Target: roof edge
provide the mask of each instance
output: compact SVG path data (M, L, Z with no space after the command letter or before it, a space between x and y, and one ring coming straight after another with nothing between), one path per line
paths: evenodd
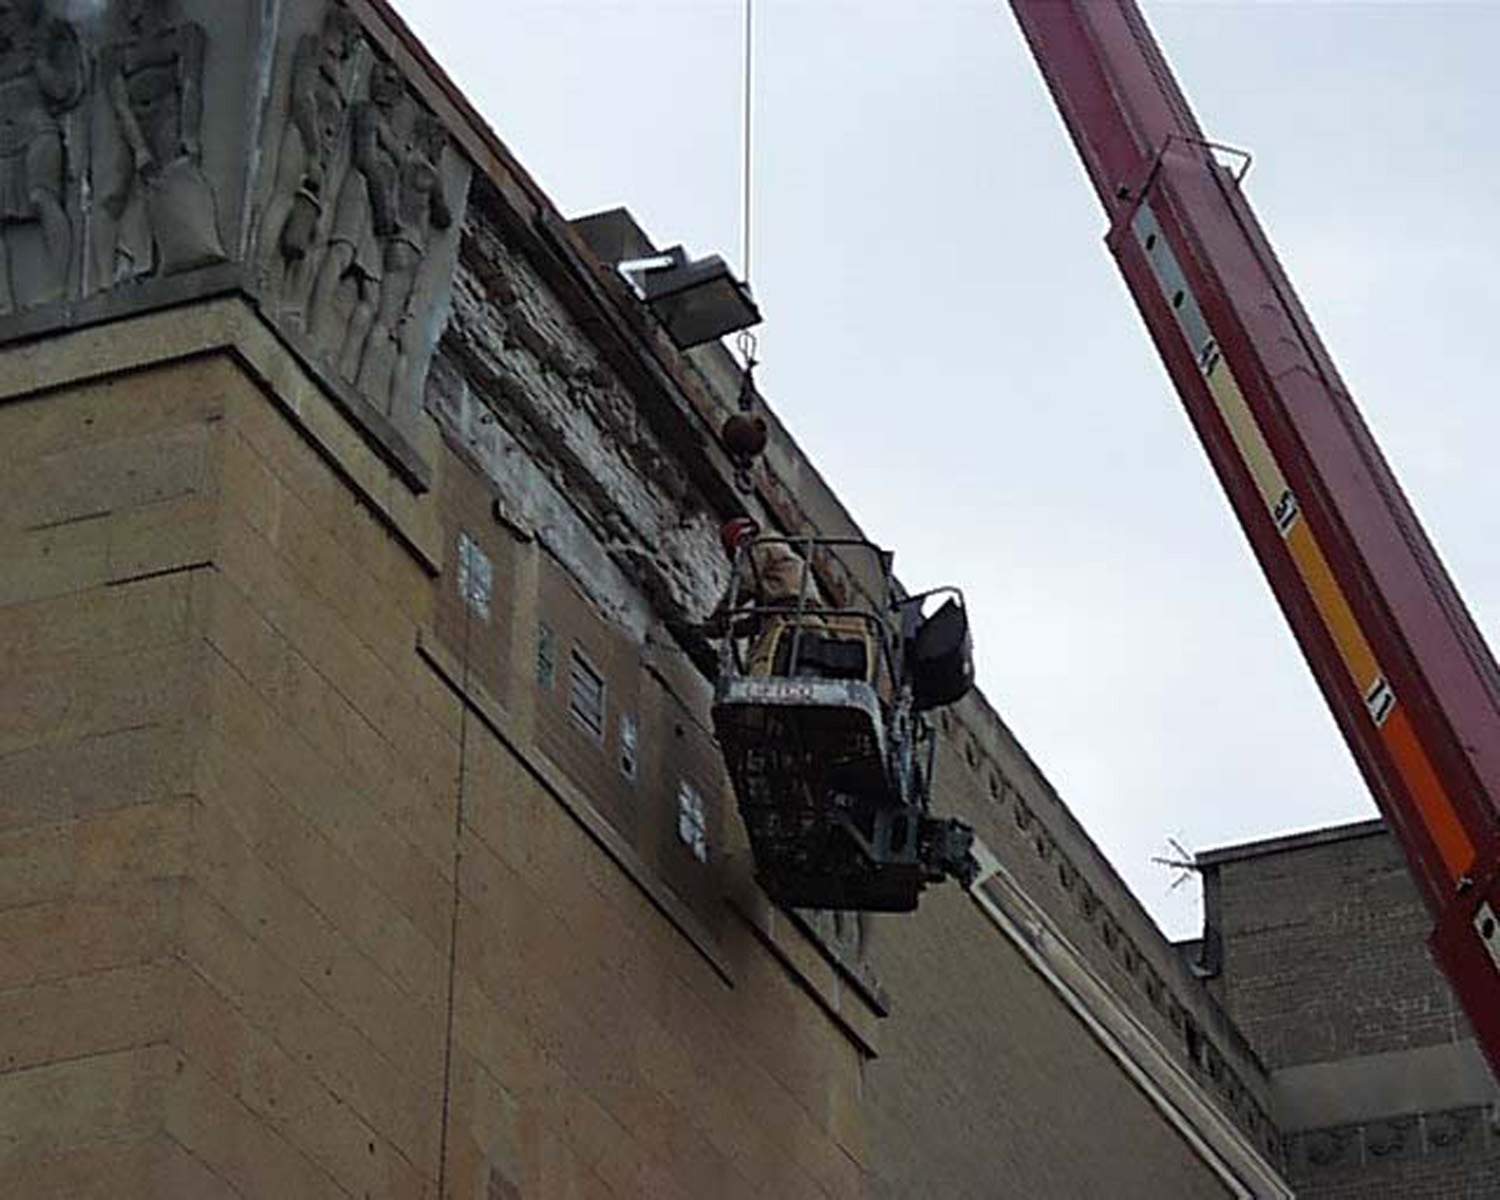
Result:
M1388 833L1384 819L1378 817L1373 819L1275 836L1270 838L1197 852L1194 856L1194 862L1199 868L1218 865L1223 863L1277 854Z

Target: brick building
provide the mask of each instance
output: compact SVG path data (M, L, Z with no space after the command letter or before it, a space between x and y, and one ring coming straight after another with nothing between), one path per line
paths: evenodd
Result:
M0 378L0 1195L78 1197L723 1197L1284 1196L1317 1157L1312 1130L1421 1113L1423 1163L1451 1164L1489 1141L1443 1140L1436 1114L1475 1111L1435 1083L1417 1108L1318 1108L1319 1063L1377 1072L1408 1051L1442 1076L1441 995L1417 967L1379 1021L1336 1010L1306 1029L1270 974L1282 951L1256 923L1266 854L1209 855L1211 976L1164 939L985 699L974 693L941 717L939 806L971 822L1000 865L973 897L947 885L910 917L864 917L778 910L759 892L707 716L712 667L683 624L706 613L726 581L717 525L745 505L783 531L854 537L859 528L774 418L752 496L738 494L716 434L739 380L721 346L679 353L613 268L650 244L622 211L564 220L381 0L184 0L98 6L76 21L9 14L27 137L61 146L64 164L6 213ZM832 556L817 565L829 587L861 588L859 566ZM1309 893L1332 929L1357 919L1340 896ZM1360 1124L1360 1156L1383 1143Z
M1302 1197L1480 1197L1500 1194L1500 1134L1496 1128L1495 1086L1455 998L1427 955L1425 940L1431 923L1397 846L1380 820L1211 851L1198 857L1205 883L1206 931L1194 954L1211 989L1266 1064L1285 1146L1288 1177Z

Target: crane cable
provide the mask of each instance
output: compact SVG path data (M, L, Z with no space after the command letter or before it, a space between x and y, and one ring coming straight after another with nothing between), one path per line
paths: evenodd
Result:
M735 412L724 424L719 435L734 465L734 482L737 490L749 496L755 490L752 469L754 461L765 448L766 424L763 418L752 417L758 395L754 375L757 359L758 339L751 329L742 329L737 333L736 346L740 354L742 371ZM754 0L744 0L742 128L742 207L741 211L742 269L745 289L750 287L752 243L753 199Z
M742 95L742 208L741 214L742 254L742 270L747 288L751 278L752 226L754 49L753 30L754 0L745 0L744 11ZM757 336L749 330L742 330L736 340L747 372L754 368Z

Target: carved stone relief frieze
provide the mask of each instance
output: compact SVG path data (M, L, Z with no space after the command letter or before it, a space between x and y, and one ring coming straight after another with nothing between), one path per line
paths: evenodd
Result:
M0 315L65 298L74 273L76 202L70 203L68 177L77 170L80 132L71 116L84 96L88 67L75 25L48 13L40 0L0 0Z
M174 280L239 259L245 235L244 202L255 161L256 93L268 48L266 6L229 0L112 0L96 6L87 34L92 53L88 179L87 257L83 295L104 296L115 308L151 302L156 293L138 286Z
M1485 1110L1473 1107L1426 1114L1422 1118L1425 1147L1429 1153L1454 1153L1475 1145L1483 1140L1488 1114Z
M1412 1156L1420 1150L1420 1132L1417 1118L1413 1116L1370 1123L1365 1130L1365 1145L1367 1153L1373 1160L1392 1159Z
M315 251L327 242L338 178L347 165L346 140L353 97L356 55L362 44L358 22L345 8L330 6L317 30L299 35L292 53L287 88L287 110L277 148L269 202L263 213L260 236L262 285L267 302L282 316L303 323L314 277Z
M175 275L225 261L215 186L204 170L204 95L207 34L203 26L174 12L171 0L125 0L123 27L101 53L100 86L109 113L108 135L101 143L101 164L106 168L98 174L100 277L106 286L144 277Z
M375 52L348 11L338 3L303 5L285 20L304 24L282 30L285 66L273 82L266 137L275 159L260 203L257 261L262 304L278 323L338 380L399 425L414 418L446 306L457 255L458 227L466 202L470 168L453 146L443 122L421 103L398 68Z
M267 47L268 6L251 0L0 0L0 339L113 314L160 298L127 286L168 279L234 260L244 236L243 203L252 169L259 51ZM90 297L105 297L91 308L79 308Z
M472 168L415 82L380 47L387 44L338 0L0 0L0 342L232 290L248 295L377 442L392 446L408 480L421 487L411 430L448 305Z
M1493 1135L1488 1133L1488 1108L1472 1106L1453 1110L1401 1114L1352 1125L1306 1130L1290 1134L1287 1141L1288 1160L1293 1180L1315 1177L1321 1173L1377 1168L1388 1162L1492 1153Z

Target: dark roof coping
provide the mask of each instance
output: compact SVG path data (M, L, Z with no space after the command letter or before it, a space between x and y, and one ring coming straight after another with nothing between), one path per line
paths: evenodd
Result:
M1194 855L1194 862L1199 868L1218 865L1222 863L1267 856L1325 845L1348 840L1385 834L1387 830L1382 818L1368 820L1278 836L1261 840L1199 852Z

